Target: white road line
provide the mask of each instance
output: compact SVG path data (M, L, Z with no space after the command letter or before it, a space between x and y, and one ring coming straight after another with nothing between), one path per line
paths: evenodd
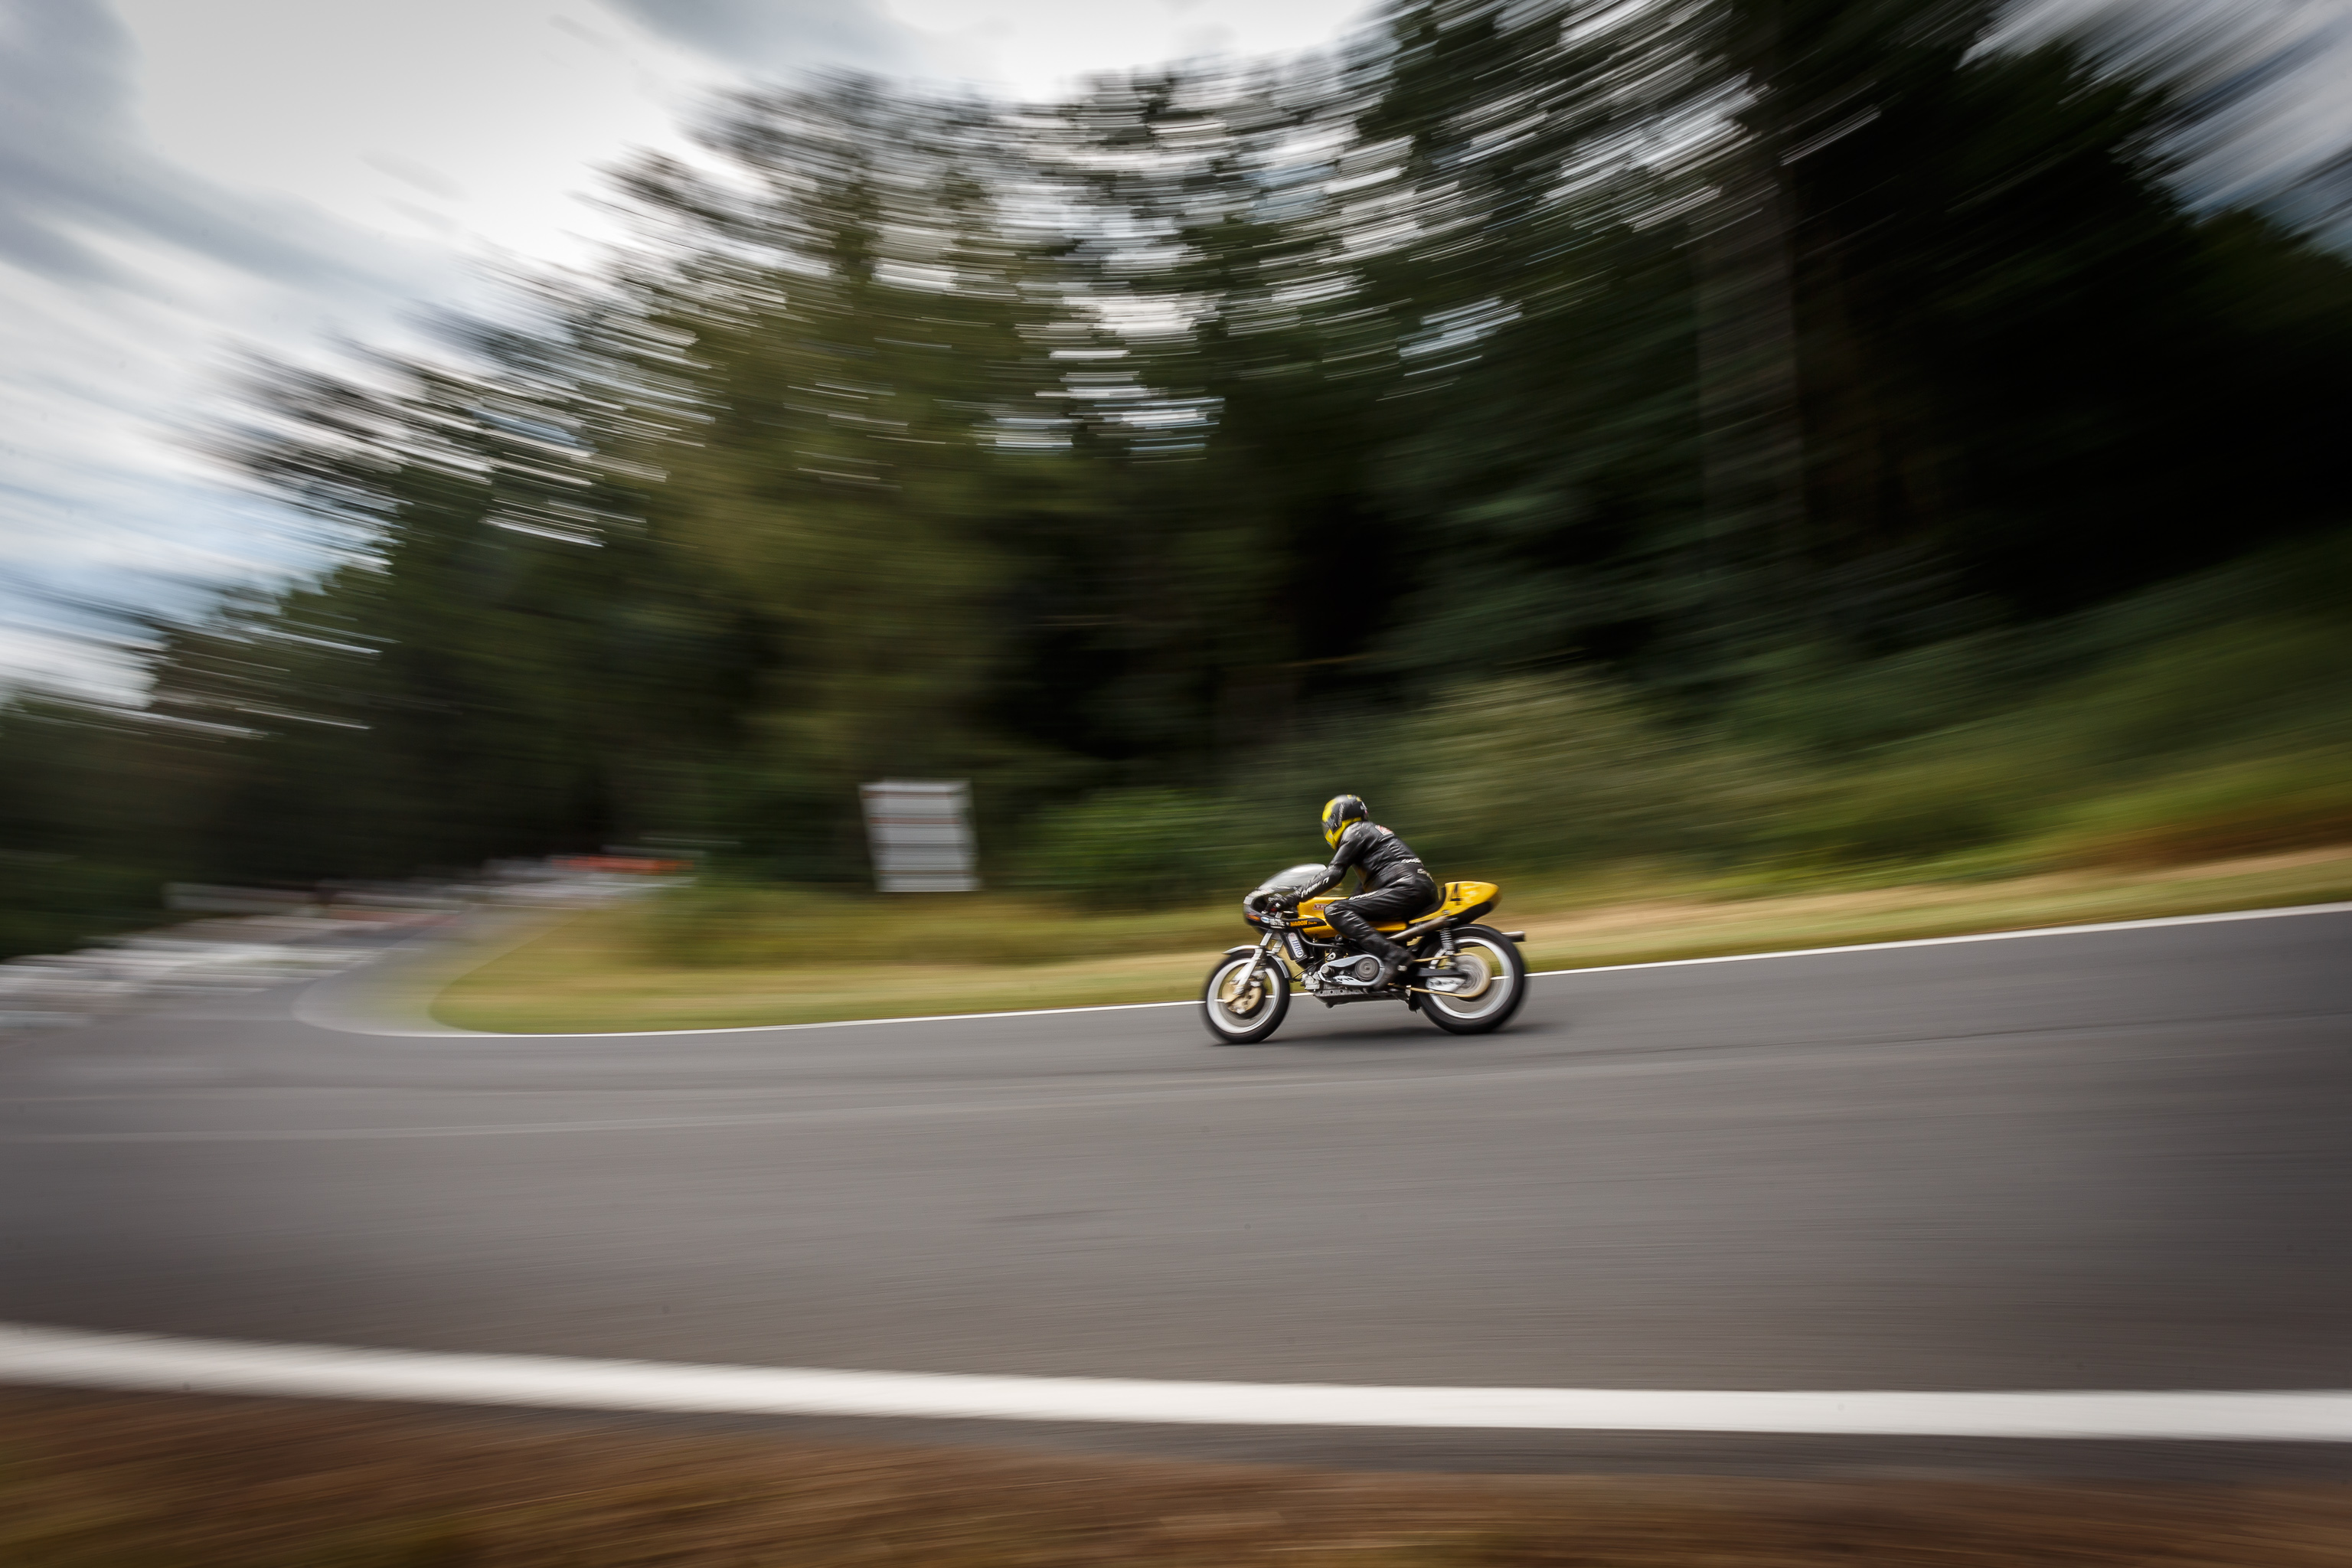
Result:
M0 1324L0 1381L48 1386L714 1414L1167 1424L1898 1436L1952 1437L2322 1442L2352 1442L2352 1391L2021 1392L1758 1391L1362 1386L886 1373L410 1352L133 1335Z
M1566 969L1532 973L1541 976L1576 975L1878 952L2001 941L2124 931L2246 921L2352 912L2352 901L2348 901L2079 924L2020 929L1894 941Z
M327 978L295 1002L293 1015L300 1022L338 1032L401 1037L492 1039L520 1041L619 1038L795 1031L953 1022L970 1022L1201 1005L1197 999L1156 1002L839 1020L806 1024L567 1033L475 1031L436 1025L427 1029L373 1024L337 1016L331 1008L312 1000L315 992L367 973L362 970ZM1557 977L1890 951L1988 942L2115 932L2203 924L2352 912L2352 901L2346 901L2102 922L2041 927L1926 938L1531 972L1531 977Z

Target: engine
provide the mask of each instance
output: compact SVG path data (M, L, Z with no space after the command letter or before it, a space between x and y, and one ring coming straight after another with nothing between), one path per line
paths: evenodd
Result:
M1360 987L1370 986L1379 981L1381 967L1379 960L1369 954L1357 954L1331 960L1321 966L1315 976L1319 984Z

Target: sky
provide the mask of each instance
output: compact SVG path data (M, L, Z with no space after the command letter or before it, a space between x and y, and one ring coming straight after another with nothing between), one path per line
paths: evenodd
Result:
M1365 0L0 0L0 684L34 681L127 696L131 668L86 634L102 623L81 605L188 609L213 585L283 578L314 560L295 520L223 474L199 449L204 430L234 418L236 376L253 356L329 363L351 342L400 348L433 310L489 308L501 268L588 266L616 232L593 199L601 171L641 148L686 151L678 124L713 89L829 67L979 86L1007 97L1050 98L1092 72L1211 55L1286 54L1334 40L1357 20Z

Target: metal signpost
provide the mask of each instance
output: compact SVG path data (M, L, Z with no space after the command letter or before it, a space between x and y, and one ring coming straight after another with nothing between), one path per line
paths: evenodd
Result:
M966 781L882 781L860 786L877 889L884 892L971 891L980 889L970 816L970 790Z

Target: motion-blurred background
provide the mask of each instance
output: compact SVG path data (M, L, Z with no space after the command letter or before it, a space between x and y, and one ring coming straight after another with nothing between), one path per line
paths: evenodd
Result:
M989 886L1139 906L1237 895L1274 865L1309 858L1316 803L1354 790L1450 875L1566 877L1633 865L1765 883L2210 858L2352 839L2352 552L2345 489L2352 334L2343 11L2316 6L1802 0L1492 4L1391 4L1309 53L1151 68L1039 96L835 71L700 89L671 146L628 158L604 191L614 243L569 266L491 266L464 304L334 356L276 352L190 395L189 439L236 501L205 524L268 537L234 572L191 564L20 581L47 637L0 713L0 955L47 952L163 921L168 883L288 887L462 870L493 858L623 848L698 858L710 900L784 885L870 886L857 785L880 777L970 779ZM30 5L11 25L19 82L69 84L106 43L102 7ZM103 211L0 245L27 297L112 262ZM47 505L19 481L15 559L101 518ZM21 476L53 456L29 412L8 437ZM9 149L25 216L47 141ZM708 10L641 5L679 37Z

